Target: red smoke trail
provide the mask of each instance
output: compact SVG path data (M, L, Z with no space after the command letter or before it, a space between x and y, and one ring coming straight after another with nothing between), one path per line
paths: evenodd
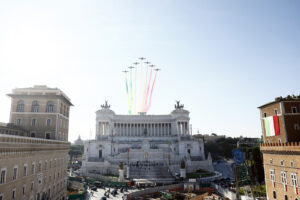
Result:
M147 113L151 105L152 101L152 97L153 91L157 76L157 72L159 71L156 71L152 86L149 100L149 103L147 107Z
M152 75L152 66L151 68L150 75L147 89L146 100L146 106L148 111L148 105L147 107L148 103L149 93L150 86Z

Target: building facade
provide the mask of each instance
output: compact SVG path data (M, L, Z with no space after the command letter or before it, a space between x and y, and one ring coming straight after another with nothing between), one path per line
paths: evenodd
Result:
M71 105L70 99L60 90L56 88L49 88L46 86L35 86L31 88L22 88L14 89L10 96L12 101L11 105L10 120L9 124L0 123L0 200L41 200L46 199L61 200L66 199L67 176L66 172L69 159L68 153L71 145L68 141L69 109Z
M125 174L127 178L138 179L144 178L153 180L172 179L172 173L179 172L181 161L185 161L187 172L195 171L200 168L213 171L211 160L205 160L203 140L193 138L190 132L189 116L189 112L179 105L175 105L175 110L168 115L147 115L143 113L136 115L118 115L114 113L106 103L102 108L96 112L96 136L95 140L84 141L84 151L82 169L83 174L97 173L102 175L109 174L117 175L120 163L124 163Z
M299 190L298 179L300 172L300 130L299 126L300 122L300 96L288 96L285 98L280 97L275 99L276 100L259 107L263 134L264 143L259 146L263 155L266 187L267 193L267 198L270 199L296 200L300 199Z
M64 141L40 139L36 138L17 136L12 135L0 134L0 200L37 200L48 199L61 200L66 199L67 176L66 172L68 160L69 143Z
M69 115L71 103L69 98L58 88L50 88L46 86L35 86L30 88L20 88L14 89L12 93L7 95L11 97L11 102L10 123L17 125L29 130L31 137L35 137L42 138L68 141L68 137Z

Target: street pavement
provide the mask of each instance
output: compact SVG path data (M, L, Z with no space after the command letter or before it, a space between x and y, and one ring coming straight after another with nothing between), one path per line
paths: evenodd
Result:
M101 188L98 188L97 191L93 191L89 189L88 191L90 195L90 200L100 200L102 196L103 198L104 196L105 190ZM122 197L127 194L137 191L139 190L135 189L132 189L128 190L128 192L121 193L119 189L118 188L118 193L114 198L114 196L110 194L108 199L109 200L123 200L123 198ZM111 191L114 189L112 188L109 190ZM108 190L108 188L105 189Z

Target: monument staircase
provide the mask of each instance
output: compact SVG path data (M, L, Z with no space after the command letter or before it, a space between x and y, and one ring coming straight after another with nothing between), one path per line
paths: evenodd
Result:
M130 178L133 179L144 179L155 182L162 183L171 183L175 180L170 172L169 173L168 166L162 165L154 166L150 166L144 165L146 166L141 166L131 165L130 168Z

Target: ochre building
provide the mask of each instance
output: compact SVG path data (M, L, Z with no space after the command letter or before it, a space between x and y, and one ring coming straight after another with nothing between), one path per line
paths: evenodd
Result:
M300 199L299 190L298 179L300 171L300 96L288 96L284 98L280 97L274 99L276 100L259 107L263 134L264 143L260 147L263 154L266 187L267 193L267 198L271 200L275 199L284 200L296 200Z
M12 98L11 104L10 119L8 124L0 123L0 200L40 200L45 199L62 200L66 199L67 174L66 171L69 158L68 154L70 147L68 140L69 114L72 104L67 96L59 88L50 88L46 86L36 86L29 88L18 88L13 90L11 94L7 94Z

